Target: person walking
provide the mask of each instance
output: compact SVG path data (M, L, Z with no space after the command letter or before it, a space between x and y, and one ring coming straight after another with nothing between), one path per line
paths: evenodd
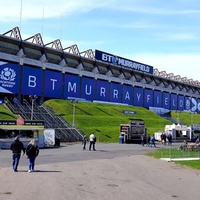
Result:
M96 138L94 134L95 133L92 133L89 138L90 140L89 150L91 150L92 147L94 151L96 150L95 147Z
M83 150L86 150L87 137L88 136L84 135L82 141L83 146Z
M141 134L141 145L144 146L145 142L145 135L143 134Z
M29 172L34 172L35 170L35 160L39 153L39 149L34 139L32 140L31 140L26 149L26 154L28 158L28 170L29 168L28 172L31 173Z
M12 152L12 161L13 159L12 165L14 172L18 172L18 167L21 155L21 151L23 151L23 156L25 153L25 149L23 143L19 140L19 136L20 135L16 136L14 142L11 144L10 149Z
M155 148L156 147L155 143L155 139L154 135L152 135L150 143L150 146L151 148L153 144Z

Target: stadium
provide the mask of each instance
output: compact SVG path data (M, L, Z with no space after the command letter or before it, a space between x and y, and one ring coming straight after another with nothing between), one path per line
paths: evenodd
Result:
M43 43L43 39L39 33L26 39L22 39L19 28L16 27L0 35L0 63L1 67L0 76L0 90L1 94L0 98L2 103L6 100L7 105L13 112L21 115L24 119L41 120L41 117L34 113L42 113L42 120L51 116L50 111L36 109L41 109L38 105L49 99L64 99L74 101L83 101L109 103L144 107L159 114L163 114L172 110L179 111L184 111L192 113L200 113L200 82L164 71L160 71L152 66L125 58L99 50L94 51L91 49L80 52L76 44L66 47L62 47L61 41L58 39L46 44ZM74 129L61 132L64 128L59 125L57 133L63 141L70 141L79 140L83 134ZM62 119L55 124L61 124ZM50 123L47 127L51 127Z

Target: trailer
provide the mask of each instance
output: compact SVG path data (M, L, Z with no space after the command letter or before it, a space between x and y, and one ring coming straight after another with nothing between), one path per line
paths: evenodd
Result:
M119 136L121 143L141 143L141 137L143 137L143 139L146 143L147 131L147 129L145 127L145 122L141 120L133 120L135 121L131 121L127 124L120 124L120 136Z

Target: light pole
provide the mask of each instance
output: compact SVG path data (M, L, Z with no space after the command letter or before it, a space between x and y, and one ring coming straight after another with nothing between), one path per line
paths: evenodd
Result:
M35 95L29 95L29 97L31 101L31 120L33 120L34 108L34 102L37 98L37 96Z
M71 101L71 102L73 106L73 113L72 126L73 128L75 125L75 106L77 102L78 104L78 100L74 99L72 100Z
M194 115L195 113L191 111L190 115L191 113L191 126L193 124L194 120Z
M181 112L182 111L178 111L177 109L176 114L176 118L178 119L176 119L178 124L180 124L179 116Z

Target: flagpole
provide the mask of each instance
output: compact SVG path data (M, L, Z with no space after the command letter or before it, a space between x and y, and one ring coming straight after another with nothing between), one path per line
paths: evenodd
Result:
M60 37L61 43L62 41L62 12L61 14L61 31L60 35L61 33Z
M43 36L43 30L44 26L43 28L44 18L44 7L43 5L42 18L42 38Z
M20 30L21 32L21 27L22 15L22 0L21 1L20 14Z

